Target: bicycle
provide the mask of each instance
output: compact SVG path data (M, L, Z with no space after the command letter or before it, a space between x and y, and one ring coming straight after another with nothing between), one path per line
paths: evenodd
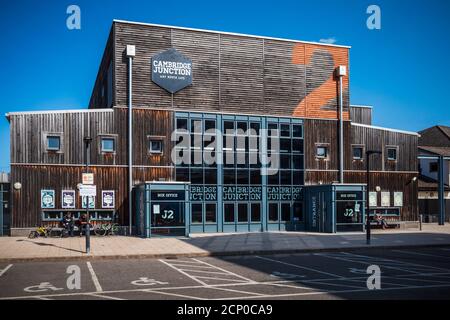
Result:
M107 224L103 224L97 225L95 229L94 230L95 235L100 236L105 236L112 235L110 236L118 235L120 227L119 224L115 223L105 223Z
M51 229L51 228L44 227L40 227L35 230L31 231L29 235L28 236L29 239L34 239L39 237L43 237L46 238L50 235Z

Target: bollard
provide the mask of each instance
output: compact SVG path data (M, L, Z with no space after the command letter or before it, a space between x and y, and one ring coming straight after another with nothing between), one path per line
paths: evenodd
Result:
M423 215L421 213L419 216L419 226L421 232L422 230Z

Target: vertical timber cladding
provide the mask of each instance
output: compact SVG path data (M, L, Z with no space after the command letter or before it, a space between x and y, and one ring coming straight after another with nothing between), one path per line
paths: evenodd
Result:
M127 110L123 108L113 108L88 111L72 112L33 113L10 116L11 144L11 181L22 183L22 190L12 190L12 228L23 228L41 225L40 190L45 189L55 190L56 202L55 209L61 209L61 190L75 190L85 169L84 145L83 138L89 135L93 138L90 155L91 162L90 171L94 173L94 179L97 186L96 208L101 208L101 190L115 190L116 206L120 224L128 224L127 203L127 142L126 138ZM134 181L140 182L164 179L167 181L172 180L173 174L170 159L171 142L170 135L173 125L173 112L137 109L133 111L134 125ZM47 152L45 145L45 133L61 134L61 152ZM148 154L149 137L162 138L164 151L162 154ZM115 137L116 151L112 153L101 153L101 136ZM76 209L81 209L81 203L77 193Z
M133 65L133 104L138 107L163 108L180 110L267 115L292 116L306 118L338 119L338 82L334 75L335 68L340 65L348 66L349 48L296 42L194 30L121 22L115 21L114 25L115 87L115 106L125 107L127 103L127 62L123 54L126 45L131 44L136 45L136 55ZM193 84L172 95L151 81L151 59L156 55L173 47L183 55L192 60ZM344 118L349 120L349 77L344 77Z

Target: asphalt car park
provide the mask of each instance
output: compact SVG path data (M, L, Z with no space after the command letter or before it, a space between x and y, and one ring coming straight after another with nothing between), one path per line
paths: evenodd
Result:
M383 249L255 256L238 256L165 259L131 259L49 262L0 263L0 299L108 299L112 300L135 299L182 299L205 300L218 299L222 300L289 299L450 299L450 247L433 248ZM368 273L368 266L376 266L380 271L380 288L369 288L367 282L372 273Z

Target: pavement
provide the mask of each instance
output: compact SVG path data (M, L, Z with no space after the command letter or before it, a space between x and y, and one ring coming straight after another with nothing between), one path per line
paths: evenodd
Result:
M246 304L250 300L288 300L301 299L314 300L337 299L368 299L403 300L450 299L450 246L425 248L344 250L331 252L312 252L296 254L229 256L211 257L189 257L150 259L107 259L87 261L75 258L69 261L0 263L0 300L146 300L240 300L239 304ZM379 273L376 279L367 271L377 269ZM220 313L222 309L211 308L211 314ZM176 311L166 310L167 315ZM368 286L368 282L376 286Z
M85 237L63 238L42 238L34 239L10 237L0 238L0 262L43 261L52 261L80 259L92 260L99 259L115 259L185 257L200 257L211 256L292 253L331 251L367 248L365 233L359 233L323 234L300 232L268 232L264 233L216 234L201 234L193 235L189 238L160 238L144 239L133 237L112 236L108 237L91 236L91 254L85 254ZM371 247L381 248L425 247L450 245L450 225L440 226L431 224L424 225L422 232L416 229L406 230L374 230Z

